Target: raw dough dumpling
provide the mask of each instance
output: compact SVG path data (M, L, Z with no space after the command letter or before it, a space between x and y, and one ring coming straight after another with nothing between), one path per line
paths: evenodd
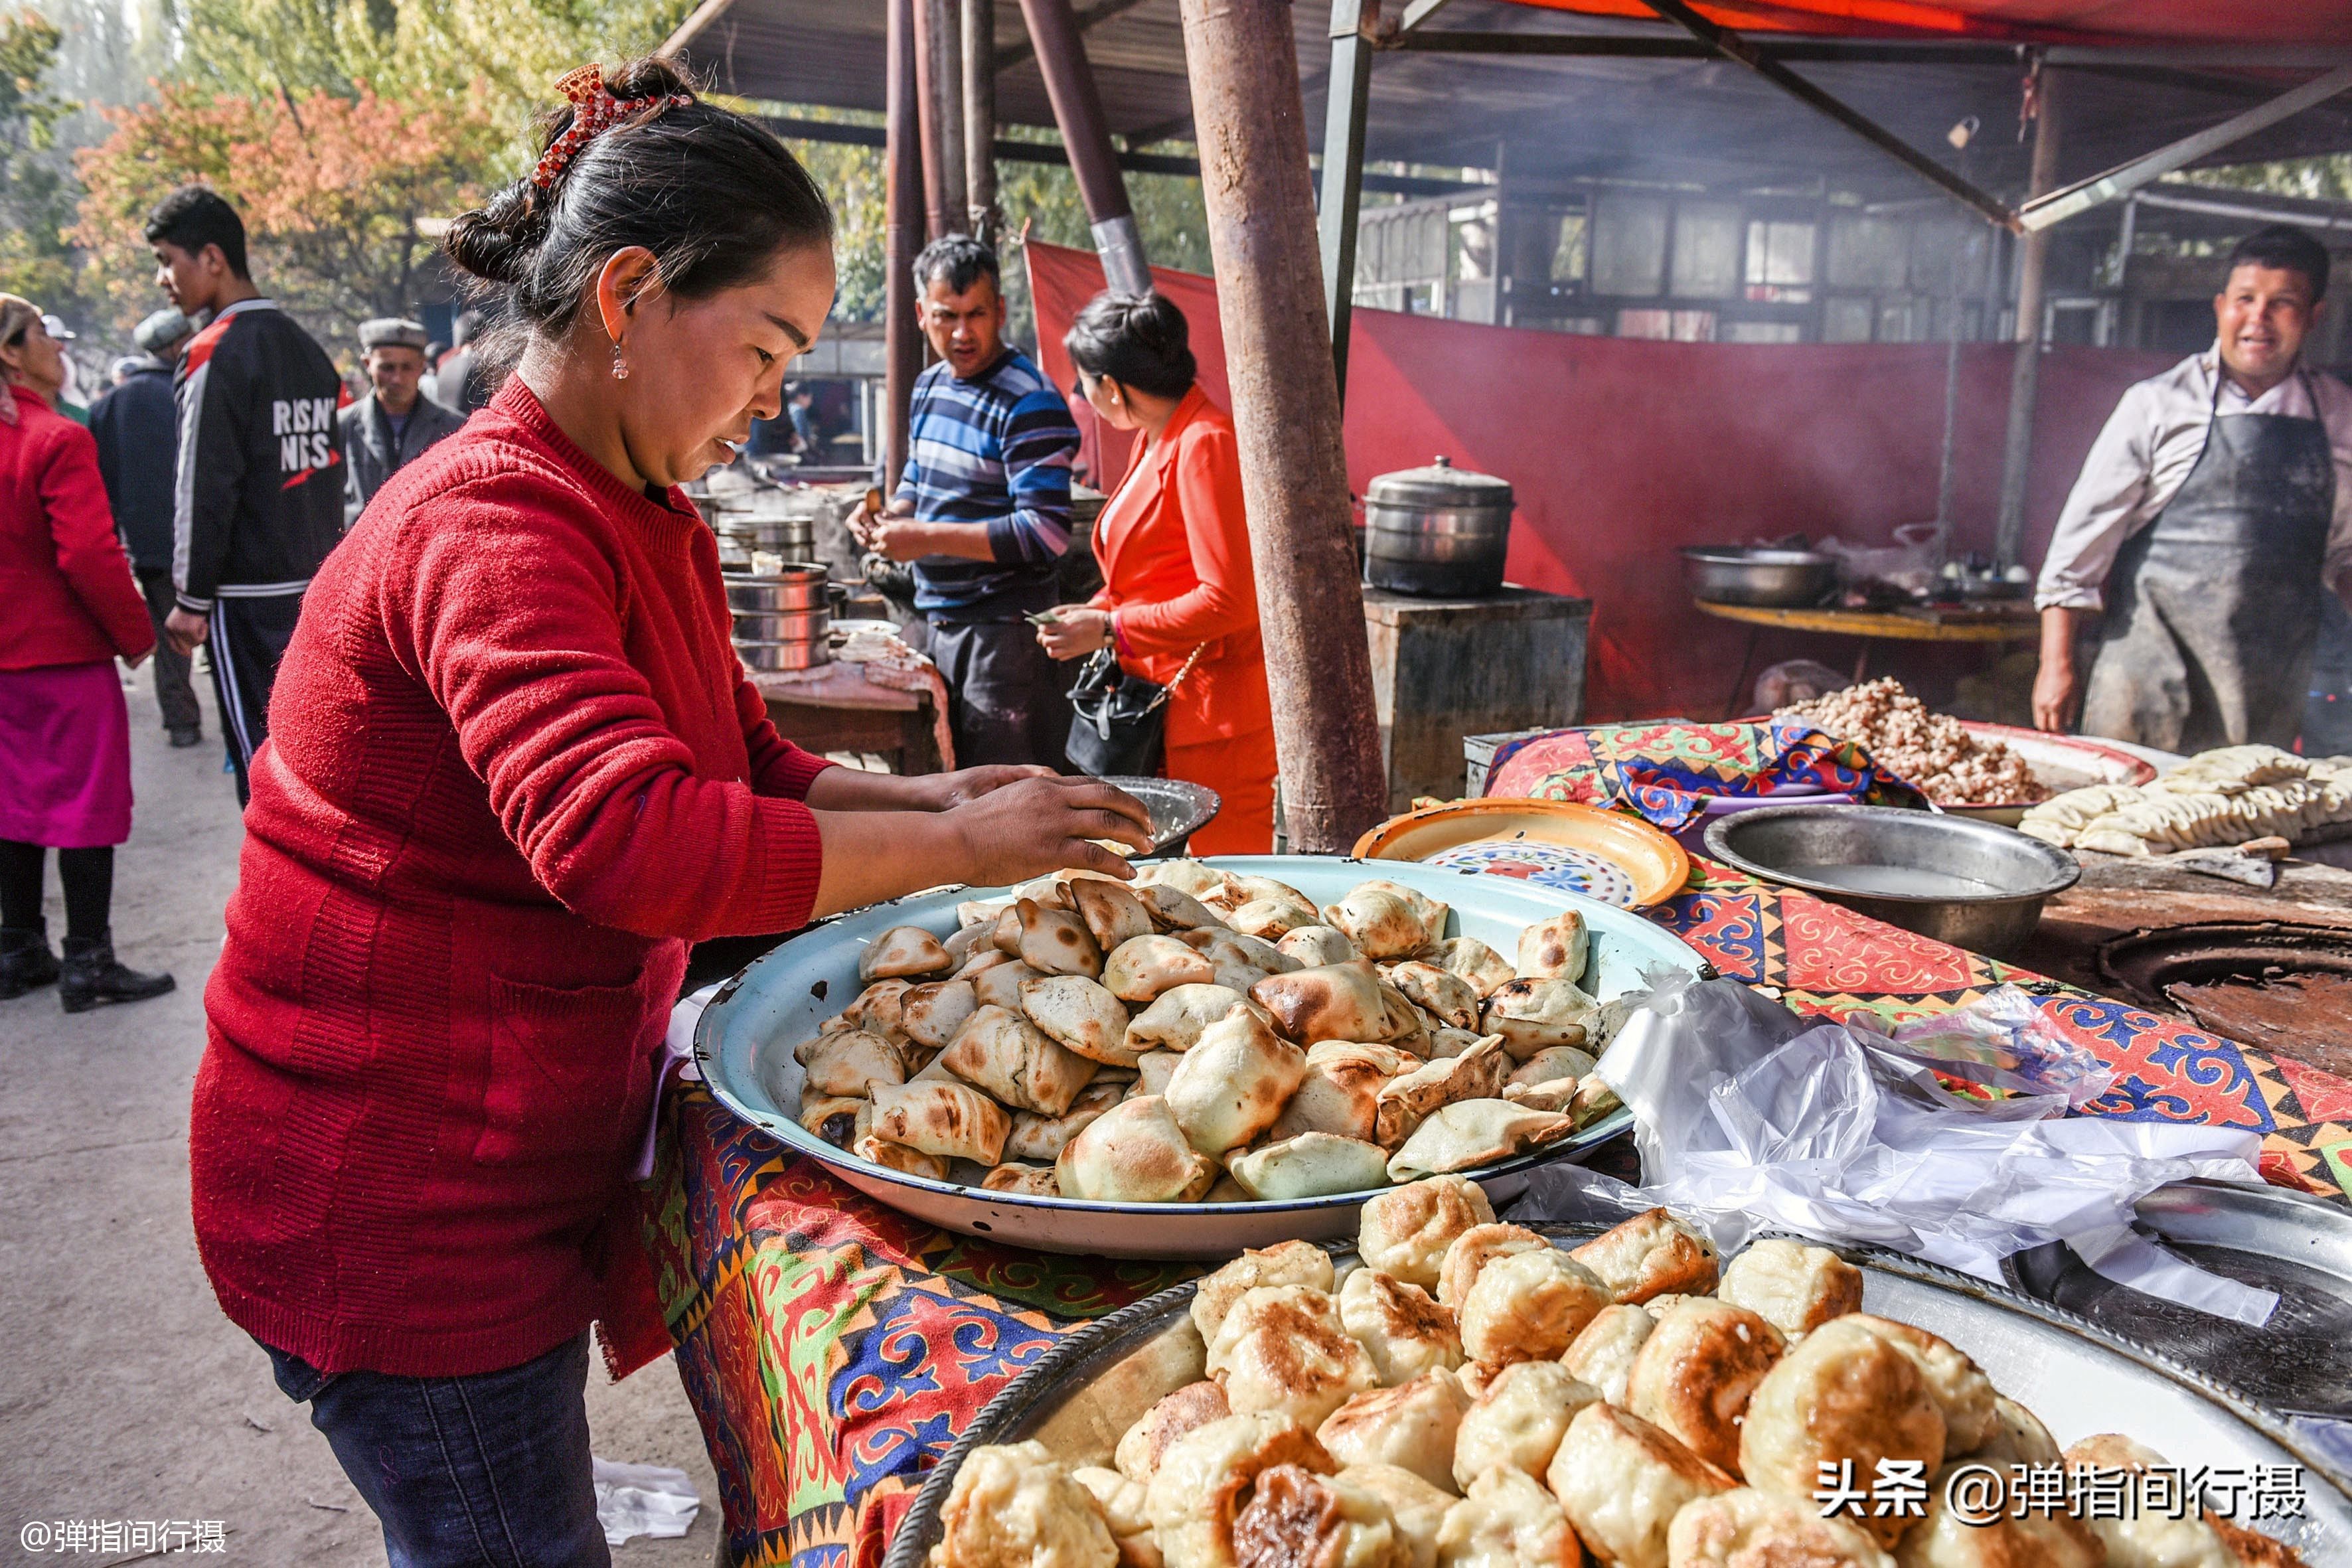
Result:
M1418 1181L1376 1195L1365 1203L1360 1215L1359 1253L1364 1266L1429 1289L1437 1286L1445 1252L1455 1238L1475 1226L1494 1224L1496 1215L1485 1193L1474 1181L1450 1173Z
M1232 1415L1193 1428L1166 1448L1148 1487L1147 1506L1168 1568L1238 1568L1234 1533L1236 1518L1262 1474L1277 1467L1296 1465L1321 1473L1337 1468L1308 1429L1279 1411Z
M1411 1469L1393 1464L1356 1462L1346 1464L1341 1473L1349 1481L1381 1496L1408 1554L1401 1568L1435 1568L1438 1535L1446 1514L1457 1500L1450 1490L1444 1489Z
M1644 1306L1618 1304L1602 1309L1579 1333L1560 1360L1576 1377L1599 1390L1608 1402L1623 1408L1627 1404L1631 1369L1642 1347L1654 1329L1655 1320Z
M1194 1047L1182 1057L1165 1090L1166 1102L1192 1146L1204 1154L1219 1155L1247 1143L1272 1125L1306 1073L1305 1052L1276 1035L1258 1014L1239 1008L1204 1030Z
M1667 1533L1669 1561L1676 1568L1734 1568L1784 1563L1802 1568L1895 1568L1895 1563L1868 1536L1843 1519L1823 1519L1816 1503L1746 1488L1691 1501L1675 1515ZM2015 1560L2020 1568L2039 1560L2022 1556Z
M1438 1555L1439 1568L1581 1568L1583 1552L1557 1500L1538 1480L1519 1470L1500 1468L1477 1477L1448 1512L1440 1528Z
M1160 1399L1121 1436L1113 1460L1121 1474L1139 1483L1150 1483L1165 1451L1191 1431L1232 1414L1221 1385L1212 1380L1203 1380L1182 1386Z
M946 949L938 937L920 927L905 925L889 928L871 942L859 955L858 973L861 983L889 977L933 976L947 971L950 962Z
M877 1085L873 1098L876 1108L874 1131L883 1138L947 1160L968 1159L987 1167L1000 1163L1003 1144L1010 1131L1010 1117L1003 1108L979 1089L953 1081L929 1081L900 1086Z
M1318 1426L1316 1436L1341 1467L1384 1463L1402 1468L1430 1484L1453 1490L1452 1462L1461 1422L1470 1402L1450 1373L1436 1370L1395 1386L1367 1391L1352 1396Z
M1711 1239L1675 1219L1665 1208L1647 1210L1573 1249L1571 1255L1602 1278L1620 1301L1641 1303L1665 1293L1704 1295L1716 1289L1718 1276L1717 1250Z
M1945 1446L1944 1420L1912 1360L1886 1341L1848 1320L1838 1320L1808 1333L1757 1385L1748 1401L1740 1436L1740 1469L1750 1485L1786 1495L1810 1497L1823 1467L1851 1462L1856 1477L1874 1477L1881 1460L1917 1462L1930 1474L1940 1466ZM1855 1521L1882 1546L1892 1546L1910 1521L1894 1516Z
M1249 1249L1198 1281L1189 1313L1205 1345L1213 1342L1223 1320L1234 1303L1250 1289L1278 1285L1300 1285L1328 1293L1335 1288L1335 1269L1330 1255L1313 1242L1294 1239L1265 1249Z
M944 1048L980 1005L975 987L970 980L953 979L911 986L900 997L900 1028L913 1043L931 1052Z
M1099 1065L1051 1040L1024 1016L993 1005L978 1008L940 1057L939 1061L962 1079L988 1091L1005 1106L1056 1118L1067 1112Z
M1448 939L1437 943L1432 953L1434 963L1469 984L1483 998L1517 976L1512 963L1479 939L1465 936Z
M1165 1568L1149 1517L1147 1487L1112 1469L1100 1467L1079 1467L1072 1470L1072 1478L1095 1496L1118 1550L1121 1568Z
M1487 998L1480 1025L1485 1033L1502 1035L1515 1058L1525 1061L1549 1047L1585 1047L1598 1020L1598 1004L1571 982L1561 978L1520 978L1508 983Z
M1155 928L1149 910L1134 893L1118 882L1089 878L1070 883L1070 891L1079 915L1102 952L1111 952L1124 942L1137 936L1150 934Z
M1410 1000L1428 1012L1443 1026L1467 1030L1476 1027L1481 1009L1481 995L1470 983L1434 964L1421 961L1410 961L1395 964L1388 971L1388 981Z
M1015 1112L1003 1151L1005 1159L1052 1163L1076 1135L1126 1097L1127 1084L1113 1081L1091 1083L1080 1092L1067 1111L1056 1118L1025 1110Z
M1573 910L1564 910L1545 921L1523 928L1518 940L1516 969L1519 977L1541 980L1555 979L1580 982L1586 973L1589 933L1583 917Z
M1912 1360L1945 1421L1948 1455L1955 1456L1974 1451L1992 1436L2000 1426L1995 1407L1998 1396L1989 1378L1970 1357L1932 1332L1894 1320L1856 1312L1844 1320L1878 1335Z
M1781 1237L1754 1241L1724 1268L1717 1292L1722 1300L1757 1311L1793 1340L1834 1319L1861 1310L1864 1279L1859 1270L1827 1249Z
M1248 995L1270 1015L1277 1029L1305 1046L1324 1040L1378 1041L1389 1039L1391 1028L1376 971L1369 961L1360 960L1271 975L1252 986Z
M1146 1096L1126 1098L1083 1130L1065 1147L1055 1164L1056 1178L1065 1197L1118 1203L1193 1202L1217 1180L1218 1166L1191 1148L1162 1097Z
M1377 1375L1368 1351L1342 1327L1336 1300L1325 1291L1303 1286L1258 1287L1244 1293L1225 1315L1208 1351L1206 1366L1224 1387L1228 1403L1237 1414L1278 1410L1311 1428L1357 1394L1377 1386Z
M1102 983L1117 998L1132 1003L1149 1003L1177 986L1213 983L1215 972L1209 959L1174 937L1157 934L1130 939L1111 953L1101 973Z
M1031 899L1023 899L1015 905L1020 923L1019 959L1043 974L1073 974L1094 978L1104 973L1104 956L1083 919L1073 910L1046 907Z
M1291 1201L1375 1190L1387 1186L1387 1151L1375 1144L1319 1131L1308 1131L1227 1155L1227 1170L1250 1198L1262 1201Z
M869 1132L858 1136L849 1150L856 1157L887 1169L939 1181L948 1180L950 1162Z
M2134 1567L2128 1549L2121 1555L2110 1552L2092 1525L2065 1512L2021 1512L1981 1523L1956 1516L1947 1505L1952 1468L1933 1476L1928 1487L1926 1516L1912 1525L1898 1543L1893 1562L1899 1568L2084 1568ZM2164 1554L2150 1561L2168 1568L2179 1562L2197 1562ZM2236 1565L2237 1554L2226 1553L2218 1563Z
M1486 1264L1505 1256L1549 1247L1550 1243L1537 1232L1518 1225L1497 1223L1474 1226L1455 1238L1444 1255L1435 1295L1438 1301L1448 1310L1458 1312L1472 1283Z
M1556 1361L1591 1319L1612 1301L1607 1286L1588 1268L1557 1248L1512 1254L1491 1262L1479 1271L1458 1312L1465 1351L1474 1361L1491 1365L1530 1360Z
M1031 1441L1014 1445L976 1447L963 1458L940 1513L940 1539L929 1557L934 1568L1116 1568L1119 1552L1098 1502L1041 1443Z
M1778 1331L1759 1314L1703 1296L1688 1296L1660 1315L1630 1366L1624 1407L1676 1437L1694 1452L1726 1471L1739 1474L1740 1423L1749 1397L1781 1355L1786 1344Z
M1432 1115L1444 1106L1468 1100L1493 1100L1499 1096L1512 1062L1500 1038L1488 1036L1457 1056L1433 1059L1384 1083L1376 1094L1373 1141L1397 1150Z
M1410 1553L1381 1494L1339 1475L1324 1475L1300 1466L1282 1466L1261 1472L1251 1498L1235 1517L1233 1533L1242 1568L1400 1568Z
M1162 992L1130 1020L1126 1039L1129 1048L1140 1051L1157 1048L1177 1051L1189 1050L1207 1026L1223 1018L1235 1007L1249 1005L1242 991L1213 984L1184 984Z
M1424 1289L1368 1268L1352 1271L1338 1293L1343 1327L1368 1348L1382 1385L1394 1386L1412 1380L1432 1370L1450 1371L1463 1363L1464 1353L1454 1313L1438 1304Z
M1545 1475L1575 1414L1600 1399L1598 1391L1579 1381L1556 1361L1530 1361L1507 1366L1488 1383L1463 1416L1453 1458L1453 1478L1465 1492L1475 1479L1498 1467L1512 1468L1535 1478Z
M1553 1047L1542 1049L1516 1067L1506 1080L1506 1088L1515 1085L1531 1087L1553 1081L1580 1079L1595 1069L1595 1058L1582 1049L1571 1047Z
M1305 1057L1305 1075L1270 1131L1276 1139L1286 1138L1308 1131L1319 1131L1367 1142L1374 1142L1379 1094L1391 1079L1420 1064L1391 1046L1326 1040L1312 1047Z
M1593 1403L1576 1413L1548 1471L1548 1482L1579 1536L1598 1556L1620 1568L1669 1568L1668 1531L1672 1521L1687 1503L1734 1489L1733 1479L1650 1424L1605 1403Z
M869 1097L876 1084L897 1085L907 1081L907 1065L898 1048L883 1037L859 1028L822 1035L798 1053L804 1068L803 1095Z
M1127 1047L1126 1037L1130 1019L1127 1006L1098 983L1077 975L1055 975L1026 983L1020 987L1022 1010L1039 1029L1066 1049L1097 1063L1116 1067L1134 1067L1138 1053Z
M1389 1162L1391 1180L1407 1182L1427 1174L1472 1169L1502 1159L1514 1152L1556 1141L1575 1131L1571 1117L1532 1110L1499 1099L1473 1099L1444 1105L1420 1124Z
M1302 967L1317 967L1353 961L1362 956L1342 932L1328 925L1312 924L1293 928L1275 943L1278 951Z
M1432 947L1443 938L1450 906L1388 879L1372 879L1358 886L1337 903L1324 909L1324 922L1343 932L1365 957L1376 960L1408 957Z

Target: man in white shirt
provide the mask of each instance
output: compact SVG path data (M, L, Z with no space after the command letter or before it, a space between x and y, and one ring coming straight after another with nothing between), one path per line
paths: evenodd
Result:
M2273 225L2239 242L2216 303L2216 346L2127 391L2092 448L2062 514L2037 583L2042 650L2032 700L2037 728L2063 731L2081 700L2083 731L2183 752L2251 742L2292 745L2300 725L2319 623L2319 593L2336 588L2352 567L2352 389L2299 361L2327 283L2327 252L2302 230ZM2078 623L2104 611L2095 658L2084 680L2074 656Z

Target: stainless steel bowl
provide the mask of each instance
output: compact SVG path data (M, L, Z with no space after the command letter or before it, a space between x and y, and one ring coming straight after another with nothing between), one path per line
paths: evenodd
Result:
M826 641L821 638L812 641L788 641L737 640L734 645L746 668L761 671L803 670L816 668L832 662L832 652Z
M1214 818L1223 806L1219 794L1195 783L1156 777L1110 775L1103 780L1133 795L1148 808L1154 842L1151 857L1182 856L1190 836Z
M740 641L792 641L809 642L824 640L833 627L830 609L814 609L768 612L736 610L733 615L733 636Z
M1759 879L1805 890L1891 924L1991 957L2011 953L2032 935L2046 900L2074 885L2082 872L2071 854L2006 827L1944 814L1849 805L1791 804L1727 815L1708 826L1704 836L1709 855Z
M1726 545L1682 547L1687 587L1696 599L1716 603L1768 607L1800 607L1818 604L1835 584L1837 573L1834 558L1811 551Z
M788 563L780 572L772 574L724 574L730 606L734 610L761 612L824 609L829 606L827 591L828 571L823 564Z

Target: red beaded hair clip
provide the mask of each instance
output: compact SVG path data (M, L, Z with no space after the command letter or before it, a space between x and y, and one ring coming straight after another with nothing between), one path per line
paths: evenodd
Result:
M605 87L600 65L592 63L574 69L558 81L557 88L575 107L570 126L547 147L530 180L541 190L550 189L580 152L604 132L634 116L648 121L671 108L686 106L697 101L691 94L679 93L658 98L619 100Z

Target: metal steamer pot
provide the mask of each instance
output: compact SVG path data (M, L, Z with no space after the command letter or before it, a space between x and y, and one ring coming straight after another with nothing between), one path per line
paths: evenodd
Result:
M1370 586L1410 595L1435 597L1477 597L1494 594L1502 586L1513 503L1512 486L1492 476L1455 468L1442 455L1427 467L1377 476L1366 487L1364 508L1366 521L1364 580Z
M753 670L789 671L814 668L830 662L831 601L827 568L818 564L790 563L773 574L724 573L736 647L746 667Z

